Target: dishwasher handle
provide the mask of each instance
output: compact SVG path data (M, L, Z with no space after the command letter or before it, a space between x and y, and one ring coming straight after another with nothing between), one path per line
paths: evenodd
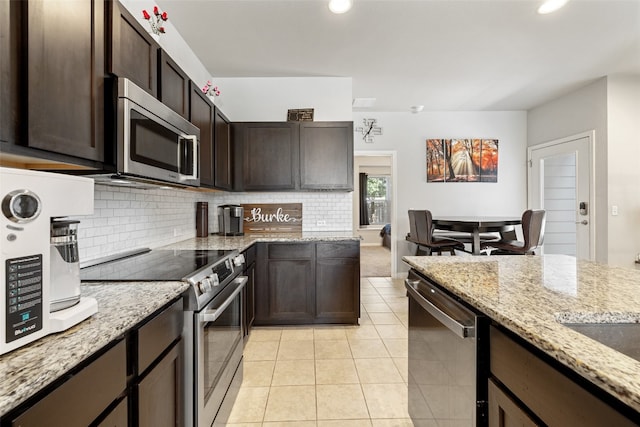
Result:
M416 288L420 281L413 281L406 278L405 286L410 296L425 310L451 331L461 338L475 337L475 322L471 325L466 325L460 322L449 314L439 308L431 301L420 293ZM470 318L475 318L474 314L451 298L437 291L433 287L428 287L434 299L440 299L451 305L455 305L458 310L468 313Z

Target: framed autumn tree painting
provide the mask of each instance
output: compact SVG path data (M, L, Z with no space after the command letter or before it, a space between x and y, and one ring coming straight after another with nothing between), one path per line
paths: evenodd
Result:
M427 169L427 182L497 182L498 160L498 139L426 139Z

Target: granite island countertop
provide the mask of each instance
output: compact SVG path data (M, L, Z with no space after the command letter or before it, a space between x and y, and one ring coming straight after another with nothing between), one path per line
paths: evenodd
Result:
M229 236L211 235L207 237L194 238L175 243L162 247L162 249L181 250L189 249L210 250L237 250L241 252L248 248L255 243L262 242L302 242L325 241L341 241L350 240L361 241L360 237L354 234L350 231L328 231L324 232L281 233L257 234L247 234L243 236Z
M640 413L640 362L564 326L559 322L628 323L640 323L640 271L609 266L562 255L540 256L434 257L419 257L407 256L402 259L413 268L442 286L497 322Z
M125 333L157 310L178 297L188 288L188 284L181 282L122 282L118 283L82 283L81 288L81 295L95 298L98 303L98 313L67 330L57 334L50 335L18 349L0 356L0 418L95 353L118 338L123 337Z

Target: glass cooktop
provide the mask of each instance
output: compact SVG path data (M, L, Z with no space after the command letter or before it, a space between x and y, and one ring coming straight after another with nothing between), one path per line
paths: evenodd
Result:
M234 251L226 250L168 250L156 249L148 252L90 266L80 269L80 276L82 281L179 281L204 267L214 264Z

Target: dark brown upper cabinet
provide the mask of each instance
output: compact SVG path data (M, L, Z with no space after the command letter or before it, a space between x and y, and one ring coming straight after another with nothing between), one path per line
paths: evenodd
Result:
M110 46L107 57L108 72L119 77L126 77L154 96L158 96L157 78L158 70L158 45L147 31L139 24L131 13L117 1L107 1L109 6Z
M353 191L353 122L243 122L233 123L235 158L234 189L240 191L287 191L291 190L306 191L324 190Z
M19 124L20 145L72 156L84 159L101 161L104 157L104 88L105 72L104 1L100 0L77 2L55 2L43 0L12 2L12 22L21 27L19 48L8 67L18 64L20 72L19 80L14 80L20 89ZM3 78L7 71L3 63L2 72Z
M190 106L189 101L190 82L189 78L186 74L164 50L158 49L159 70L158 77L159 82L158 99L166 105L188 120L189 118L189 110Z
M214 161L215 165L214 174L214 187L229 191L233 190L233 153L231 133L231 124L227 118L216 105L214 112L214 130L215 134L214 143Z
M353 189L353 122L300 122L300 190L342 190L349 191Z
M16 110L11 98L11 81L12 75L11 68L15 60L11 57L12 21L10 18L10 2L1 0L0 5L0 102L0 141L7 142L14 142L14 123L12 116Z
M299 170L298 164L299 142L299 129L297 123L281 122L262 122L258 123L240 123L234 130L235 147L238 151L235 158L236 170L236 189L243 191L272 191L295 190L297 185Z
M190 87L190 122L200 129L200 182L201 186L214 187L215 183L214 174L214 153L213 149L214 143L214 106L207 97L192 81Z

